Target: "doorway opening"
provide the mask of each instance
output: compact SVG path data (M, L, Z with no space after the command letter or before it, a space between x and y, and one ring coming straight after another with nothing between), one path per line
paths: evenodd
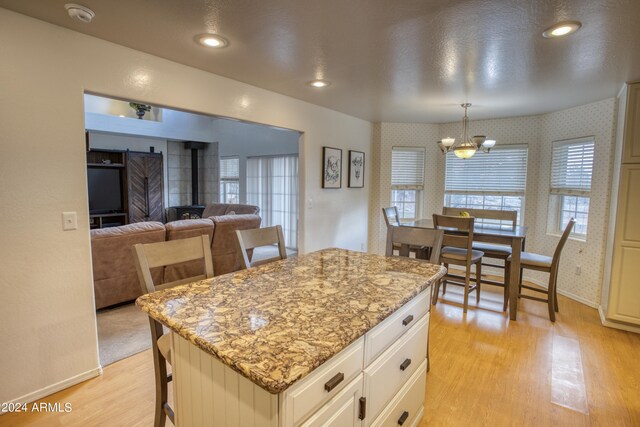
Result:
M130 250L135 241L136 228L155 229L157 239L167 238L166 225L176 221L193 221L209 217L215 223L215 218L231 215L259 215L262 227L280 224L283 228L288 252L294 256L298 249L298 224L301 184L298 163L301 132L226 118L187 112L135 102L126 101L86 93L85 98L85 126L87 134L87 174L93 269L93 283L96 302L100 364L104 366L149 348L151 344L146 315L132 304L141 291ZM270 247L256 253L255 257L270 257ZM212 244L212 256L217 248Z

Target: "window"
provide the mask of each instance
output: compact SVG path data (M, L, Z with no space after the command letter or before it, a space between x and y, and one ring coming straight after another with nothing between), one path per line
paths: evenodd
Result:
M278 225L282 225L286 248L297 249L298 201L298 155L285 155L283 156L271 156L249 157L247 161L247 197L248 203L259 206L263 227Z
M452 152L448 153L446 157L445 188L444 206L474 209L514 210L518 212L518 223L522 224L525 195L527 171L528 149L527 145L504 145L493 148L491 153L480 152L468 159L460 159ZM478 220L488 224L503 225L491 220Z
M424 184L425 149L416 147L392 147L392 163L391 206L397 206L400 220L414 220L419 218L420 214L421 194Z
M557 141L553 143L551 180L550 191L550 231L555 234L562 233L570 218L575 218L576 223L571 235L580 238L586 238L588 222L588 218L595 146L594 137L589 137L564 141Z
M220 188L219 199L221 203L238 204L239 202L239 157L226 157L220 159Z

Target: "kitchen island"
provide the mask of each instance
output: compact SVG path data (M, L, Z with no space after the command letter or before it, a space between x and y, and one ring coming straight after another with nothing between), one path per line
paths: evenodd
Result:
M366 425L387 425L384 421L399 414L393 425L414 425L421 419L424 394L431 284L444 275L446 269L423 261L381 256L338 249L328 249L142 296L135 303L152 317L171 329L173 382L177 426L223 426ZM402 410L405 404L413 406L411 411Z

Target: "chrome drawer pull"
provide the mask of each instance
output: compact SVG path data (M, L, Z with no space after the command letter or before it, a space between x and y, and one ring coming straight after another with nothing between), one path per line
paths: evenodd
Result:
M409 416L409 412L405 411L404 411L401 416L398 420L398 425L402 426L408 418Z
M407 326L408 324L412 322L413 318L414 318L413 315L408 315L402 322L403 326Z
M342 373L338 373L328 381L325 383L324 388L327 392L331 391L339 384L344 380L344 374Z
M409 367L411 363L411 359L407 358L400 366L400 370L403 371L404 371Z

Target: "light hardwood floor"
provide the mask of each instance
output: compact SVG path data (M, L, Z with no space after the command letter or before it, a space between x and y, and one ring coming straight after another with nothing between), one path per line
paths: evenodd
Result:
M501 310L502 296L497 288L484 286L479 308L471 302L468 314L462 315L462 289L450 286L447 293L433 309L431 329L431 370L428 376L423 426L640 426L640 370L637 365L640 354L640 335L609 329L600 325L596 310L560 296L560 314L554 325L549 321L545 304L523 300L519 308L518 321L512 323ZM105 367L104 375L75 386L46 398L46 402L71 402L74 411L66 414L33 413L0 415L0 426L150 426L153 422L153 365L150 350Z

